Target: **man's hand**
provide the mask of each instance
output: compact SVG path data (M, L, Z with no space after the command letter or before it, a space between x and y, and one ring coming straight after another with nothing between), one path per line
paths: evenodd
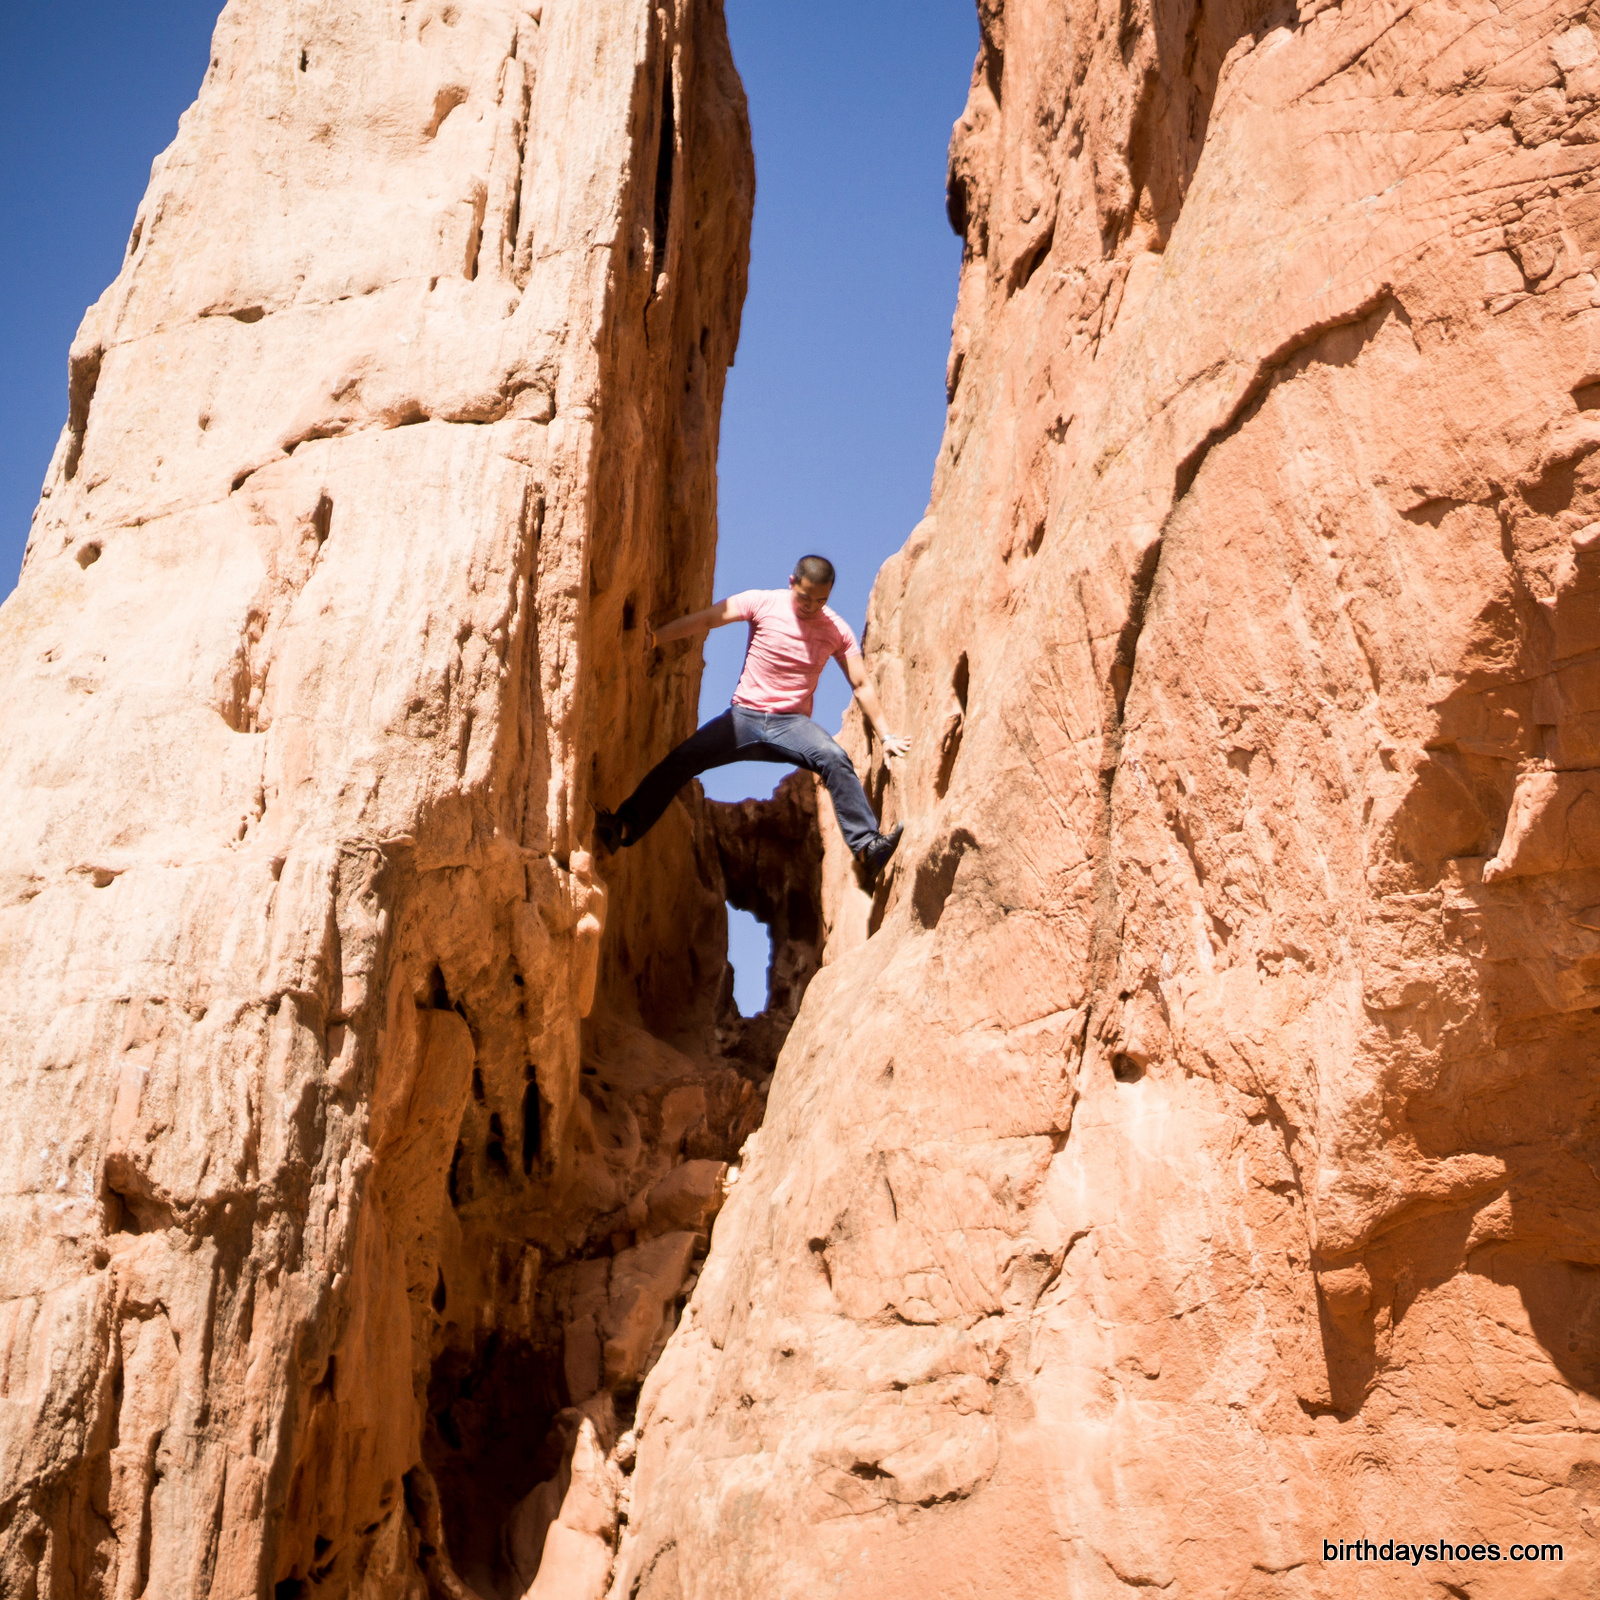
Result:
M858 653L845 658L841 665L854 690L863 712L886 758L898 761L909 753L910 740L888 731L880 701L867 673L863 659Z

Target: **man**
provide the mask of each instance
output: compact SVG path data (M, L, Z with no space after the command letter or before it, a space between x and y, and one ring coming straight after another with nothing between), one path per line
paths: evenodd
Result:
M848 847L874 879L896 850L902 831L900 825L884 836L848 755L810 716L815 686L830 656L839 661L886 754L897 759L909 750L909 742L888 730L878 698L866 674L859 643L847 624L826 605L836 576L831 562L812 554L798 561L787 590L745 591L655 630L645 625L647 648L742 620L751 628L744 666L729 710L705 725L662 760L615 813L598 811L595 838L606 854L639 842L686 783L710 768L744 760L788 763L818 773L828 786L835 814Z

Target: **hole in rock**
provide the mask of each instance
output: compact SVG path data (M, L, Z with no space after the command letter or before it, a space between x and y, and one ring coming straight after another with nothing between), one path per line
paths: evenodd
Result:
M288 1578L278 1582L274 1589L274 1600L302 1600L309 1592L309 1586L304 1579Z
M536 1083L529 1082L525 1090L522 1105L522 1127L521 1150L522 1169L525 1176L531 1176L540 1154L541 1124L541 1112L540 1097Z
M107 1234L139 1234L141 1230L138 1219L122 1195L108 1188L103 1198L102 1207L104 1230Z
M452 1207L459 1206L461 1197L460 1168L465 1152L464 1144L458 1140L455 1146L447 1178L447 1192Z
M811 1252L831 1289L833 1282L831 1268L827 1258L827 1240L817 1237L808 1240L808 1248Z
M652 277L658 279L666 263L670 219L676 133L674 89L669 64L665 70L659 135L653 219L654 223Z
M97 562L102 553L102 546L97 542L92 541L82 546L77 552L75 558L80 568L85 569Z
M471 1079L471 1091L474 1100L481 1104L486 1100L486 1092L481 1068L474 1066Z
M1112 1056L1112 1072L1116 1081L1126 1083L1138 1082L1145 1074L1145 1066L1127 1054L1117 1053Z
M753 1017L765 1010L768 1005L772 943L767 927L751 913L739 909L730 903L728 907L728 961L734 972L733 998L742 1017Z
M502 1121L499 1113L492 1113L490 1117L490 1136L485 1148L485 1155L490 1164L502 1175L509 1176L509 1167L504 1146L504 1133Z
M320 497L312 515L311 526L319 550L326 542L330 535L333 504L329 496L324 492Z
M308 53L306 49L302 48L299 54L298 65L298 70L302 73L306 73L308 66Z
M1572 397L1580 411L1590 411L1600 409L1600 379L1586 381L1572 390Z
M455 1009L440 966L436 964L432 969L429 978L430 1005L432 1009L446 1011Z
M432 1306L436 1313L442 1315L446 1308L448 1300L447 1290L441 1268L438 1273L436 1285L431 1297Z
M245 324L256 324L265 317L265 309L259 306L250 306L228 313L233 319Z
M492 1333L473 1352L449 1348L434 1363L428 1390L428 1422L423 1441L423 1457L437 1484L441 1516L453 1565L466 1583L482 1596L517 1592L504 1582L502 1538L512 1509L537 1485L555 1476L571 1436L553 1422L566 1401L559 1341L547 1349Z
M624 602L622 614L622 627L625 632L633 631L636 625L635 610L635 600L631 597Z

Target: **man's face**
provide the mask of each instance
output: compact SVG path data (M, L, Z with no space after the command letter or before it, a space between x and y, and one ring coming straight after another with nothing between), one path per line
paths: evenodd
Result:
M789 580L793 604L797 615L803 618L813 618L820 614L831 593L832 584L822 584L806 579L791 576Z

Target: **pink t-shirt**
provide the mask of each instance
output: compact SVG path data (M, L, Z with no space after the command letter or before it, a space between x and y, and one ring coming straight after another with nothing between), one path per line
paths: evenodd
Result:
M750 635L742 673L733 697L734 704L762 712L811 714L814 689L830 656L842 661L861 652L857 638L843 619L826 606L814 618L802 619L795 611L789 589L744 591L729 598L735 616L750 623Z

